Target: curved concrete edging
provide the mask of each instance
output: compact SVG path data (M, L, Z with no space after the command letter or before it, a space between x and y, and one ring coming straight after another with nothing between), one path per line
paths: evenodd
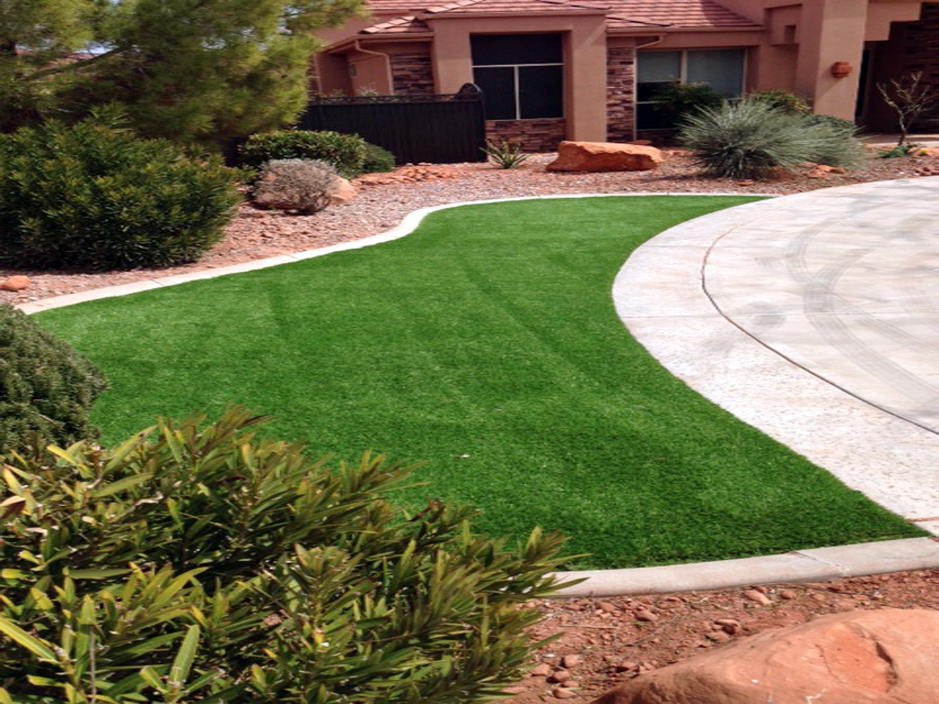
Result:
M926 538L919 538L815 549L771 556L657 567L555 573L563 580L582 579L582 583L561 590L561 596L602 596L716 589L760 583L826 580L839 577L939 567L939 542ZM570 198L649 196L770 196L774 194L706 193L649 193L620 194L573 194L470 201L426 208L409 213L396 228L368 238L317 249L186 274L176 275L60 296L20 305L21 310L29 314L98 299L117 297L178 284L266 268L395 240L413 232L424 218L432 212L467 205L526 200ZM627 269L641 268L645 254L635 257L648 245L642 245L632 256L617 278L613 293L618 313L632 333L645 344L634 328L636 314L627 307L624 313L625 286L632 285L622 273ZM753 207L756 203L733 208L685 223L654 238L650 243L694 223ZM670 280L687 275L665 261L663 275ZM692 280L700 281L700 276L692 272ZM704 257L704 252L699 252L698 266ZM695 311L682 313L694 317ZM704 312L713 316L713 308ZM645 312L652 315L654 307Z

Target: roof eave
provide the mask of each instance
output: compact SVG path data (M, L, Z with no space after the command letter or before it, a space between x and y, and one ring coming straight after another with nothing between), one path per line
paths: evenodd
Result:
M428 13L418 15L418 18L424 21L431 21L437 19L461 19L523 17L596 16L606 16L609 12L602 10L583 9L583 10L514 11L508 12L491 11L487 12L462 12Z
M433 32L404 32L400 33L358 34L325 47L318 53L336 54L345 52L356 48L356 44L364 42L369 43L386 43L398 41L410 41L429 42L433 40L434 36Z
M688 32L717 33L732 32L737 33L765 31L765 27L761 26L737 27L711 27L689 26L678 26L662 25L655 27L629 28L608 28L606 32L610 35L634 35L657 34L675 32Z

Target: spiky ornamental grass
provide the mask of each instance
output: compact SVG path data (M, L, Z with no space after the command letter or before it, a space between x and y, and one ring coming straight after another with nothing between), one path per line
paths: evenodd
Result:
M830 166L848 167L856 165L863 157L863 147L853 135L824 121L814 121L808 116L781 110L762 100L742 100L737 102L726 102L716 108L707 108L687 117L679 133L680 142L693 151L700 165L712 176L739 179L764 179L776 170L791 171L804 162L823 163Z

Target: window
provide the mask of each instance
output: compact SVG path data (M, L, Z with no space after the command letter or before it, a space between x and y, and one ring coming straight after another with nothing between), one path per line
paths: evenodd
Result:
M727 98L740 97L743 87L745 49L721 49L715 50L665 51L638 52L637 57L637 83L636 94L637 128L642 129L670 128L667 118L654 109L656 92L664 85L675 82L688 83L706 83Z
M471 40L474 81L483 91L486 108L486 120L506 120L563 117L563 68L561 38L559 34L528 34L524 35L474 35Z

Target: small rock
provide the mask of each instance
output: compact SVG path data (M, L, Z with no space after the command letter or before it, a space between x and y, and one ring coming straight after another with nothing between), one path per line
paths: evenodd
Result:
M580 663L581 659L580 655L573 654L569 654L562 657L561 663L564 668L572 668L576 666Z
M558 683L562 683L567 681L572 678L572 674L567 670L558 670L547 679L552 682Z
M514 685L502 689L502 693L510 695L516 695L525 693L527 690L527 688L521 685Z
M555 698L562 699L568 699L573 698L577 696L575 693L568 689L562 688L555 688L552 693Z
M739 621L735 619L726 619L722 618L714 621L715 625L719 626L725 632L731 635L736 634L741 629L741 625Z
M790 590L783 590L779 592L779 597L784 600L793 600L797 598L797 594Z
M710 640L717 643L721 643L729 641L732 637L728 633L723 630L717 630L719 631L714 631L707 634L706 637Z
M764 606L772 605L772 601L763 593L755 589L751 589L743 592L743 597L751 601Z
M536 677L545 677L551 674L552 668L547 664L539 664L529 670L529 675Z
M658 620L658 616L652 612L647 609L639 609L634 612L634 617L637 621L644 622L654 622Z
M631 661L626 661L615 665L614 670L618 672L626 672L638 670L639 666L638 663Z
M605 612L610 613L616 613L618 610L616 606L608 602L601 602L599 605L599 609Z
M25 290L31 285L31 281L29 277L21 275L16 275L6 278L0 285L0 290L3 290L15 292Z

